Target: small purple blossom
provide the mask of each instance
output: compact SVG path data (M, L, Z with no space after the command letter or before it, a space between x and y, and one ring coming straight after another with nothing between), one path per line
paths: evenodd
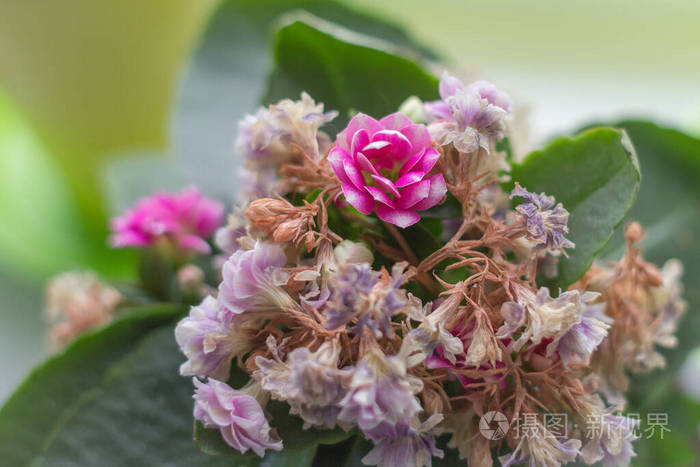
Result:
M175 328L175 338L183 353L187 356L188 360L180 366L180 373L184 376L194 376L203 377L210 376L225 381L228 377L232 358L246 346L245 339L236 333L230 314L223 314L219 312L218 304L215 298L207 296L200 305L191 308L189 315L181 320Z
M262 458L267 449L281 451L283 446L281 440L274 439L270 431L270 426L258 401L253 397L241 391L233 389L225 383L210 379L205 383L193 378L195 388L194 401L194 418L202 423L206 428L219 430L225 442L238 451L245 454L249 449Z
M327 320L325 324L328 329L336 329L349 323L356 318L358 322L348 329L351 333L360 334L365 327L378 337L392 335L391 318L400 312L414 306L420 306L410 300L401 286L405 281L404 269L407 263L397 263L392 269L392 274L389 281L381 280L381 273L374 271L368 263L357 263L344 265L329 280L328 286L331 294L324 311Z
M234 144L234 149L237 154L249 159L264 158L265 151L268 147L273 139L281 133L281 129L277 128L272 121L270 110L260 107L254 115L249 114L245 115L243 119L238 122L238 129L237 138Z
M355 116L344 130L338 134L336 144L329 153L328 160L340 182L346 201L366 216L375 210L380 219L403 228L413 225L421 219L418 212L435 206L444 196L447 190L443 175L439 173L429 175L441 155L432 145L427 128L423 125L414 123L403 114L395 113L378 120L361 113Z
M219 303L233 313L277 311L287 306L293 306L293 299L279 286L287 283L286 278L280 269L284 267L287 261L286 255L283 249L277 245L257 242L252 250L239 250L234 252L222 268L223 281L219 287Z
M600 461L604 467L624 467L629 465L632 457L636 455L632 446L632 442L640 437L637 432L640 423L639 419L613 414L610 409L606 409L599 396L587 397L582 401L588 408L589 412L586 421L586 425L582 431L585 446L581 450L581 457L585 463L590 465Z
M382 467L412 466L417 467L432 466L432 457L444 458L443 450L438 449L435 444L435 440L430 430L442 420L442 415L434 415L416 429L408 425L403 424L397 427L396 436L381 439L376 442L374 447L361 461L366 465L375 465Z
M493 142L498 141L505 136L506 122L511 105L509 97L490 83L483 81L478 81L466 87L461 81L445 72L441 78L439 88L441 100L424 103L426 119L430 124L429 129L433 139L443 146L451 144L461 153L472 153L481 148L489 152Z
M519 197L526 201L517 206L516 210L522 217L526 225L528 240L535 242L535 250L561 251L565 248L574 248L575 244L564 237L569 232L568 225L569 212L559 203L555 204L555 198L542 193L538 194L530 192L523 188L516 182L515 187L511 193L510 198Z
M396 436L403 425L409 425L415 416L423 410L415 395L422 389L422 380L406 373L406 365L399 357L391 356L387 357L377 350L370 350L354 369L347 393L340 403L341 410L338 416L338 423L342 427L358 426L368 439L377 440Z
M579 302L578 307L582 311L579 322L573 326L569 330L558 342L556 349L566 367L573 363L587 363L590 356L606 336L609 328L613 320L604 313L605 303L592 303L599 298L599 294L592 292L586 292L578 295Z
M340 411L339 403L343 399L350 377L349 372L337 368L340 349L337 342L326 342L313 353L303 346L293 350L287 357L286 362L282 362L279 358L269 359L259 356L255 359L258 369L253 375L260 383L262 388L270 392L273 398L287 402L290 406L290 413L299 415L304 421L305 428L311 426L334 428Z
M547 466L556 467L573 462L580 453L581 441L577 439L561 439L553 435L541 422L537 422L525 432L525 434L520 436L520 441L513 452L499 457L502 467L508 467L526 463L531 467Z
M172 241L179 248L207 255L211 250L205 239L214 233L223 221L224 207L220 202L206 198L195 188L188 188L177 194L160 192L139 200L134 208L120 216L113 218L110 224L113 232L109 239L110 244L115 248L130 247L146 248L154 245L159 239L166 238Z

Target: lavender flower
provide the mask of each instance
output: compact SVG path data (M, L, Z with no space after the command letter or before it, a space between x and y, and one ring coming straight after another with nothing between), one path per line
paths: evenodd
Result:
M208 295L199 306L192 307L188 317L183 318L175 328L175 338L182 352L187 356L188 360L180 366L180 373L184 376L195 376L204 377L208 376L224 381L228 379L231 361L236 356L248 352L253 341L245 334L244 328L234 325L232 314L220 312L216 299Z
M432 457L443 458L444 452L436 447L434 438L429 431L443 419L442 415L436 414L431 417L418 428L414 428L408 425L402 424L397 427L395 436L384 438L376 442L374 447L361 461L367 465L376 465L383 467L411 466L420 467L432 465Z
M422 322L420 326L411 330L404 341L407 347L404 351L410 355L416 351L420 354L415 358L421 361L430 356L439 346L446 360L455 365L457 355L464 353L464 345L462 341L444 328L443 322L458 309L463 298L460 293L453 293L442 302L432 313L416 317Z
M329 288L331 295L324 311L327 320L325 324L330 329L336 329L357 319L357 323L348 330L353 333L360 334L365 326L378 337L392 335L391 318L401 311L406 311L420 305L415 298L408 296L401 286L405 280L404 270L407 263L396 263L392 269L392 274L390 278L382 278L382 274L373 270L367 262L343 265L338 272L329 279Z
M542 193L538 194L530 192L523 188L516 182L509 198L518 197L524 198L525 202L517 206L516 210L525 222L527 231L527 238L535 243L535 250L563 251L564 248L572 248L576 245L563 236L569 232L568 223L569 212L559 203L555 205L555 198Z
M340 426L348 429L353 426L358 426L369 439L378 440L392 436L396 437L402 425L410 425L413 418L423 409L414 395L422 389L422 383L420 379L407 374L405 362L398 357L386 356L378 350L370 349L354 369L347 393L340 403L341 410L338 416L338 422Z
M577 439L562 440L554 436L543 424L535 420L532 426L528 426L528 430L523 432L520 437L520 441L512 453L499 457L502 467L508 467L524 463L531 467L548 466L557 467L574 461L580 453L581 441Z
M632 457L636 455L632 446L632 442L640 437L636 432L641 420L611 413L610 409L606 409L601 398L596 396L587 396L581 400L586 416L584 428L582 432L584 439L584 446L581 452L581 458L589 465L602 461L603 467L623 467L629 465Z
M237 250L224 265L222 271L223 280L219 288L219 303L235 315L245 312L275 312L290 306L295 306L295 302L291 298L280 286L287 283L287 278L280 269L285 266L287 259L283 249L276 245L257 242L251 250Z
M658 311L661 317L655 330L653 338L654 342L663 347L673 347L677 345L677 338L675 334L679 321L685 313L687 309L687 304L682 298L683 286L681 280L683 272L683 267L680 261L676 259L670 259L662 267L660 273L661 273L662 285L651 290L653 305Z
M319 153L318 129L326 123L334 119L337 115L336 111L323 112L323 104L316 104L308 94L303 92L299 101L286 99L266 108L260 108L255 115L247 115L239 122L237 139L234 147L236 152L244 157L257 163L279 163L290 154L289 144L293 143L301 147L310 157L318 157Z
M274 439L262 408L255 398L241 391L232 388L226 384L212 379L205 384L193 377L195 388L194 401L194 418L199 421L207 428L219 430L225 442L238 451L245 454L249 449L262 458L266 449L281 451L283 446L281 440Z
M312 426L334 428L340 408L338 405L344 396L346 388L349 382L350 374L337 368L340 348L337 342L326 342L314 352L310 352L306 347L300 347L290 352L285 363L278 358L270 359L259 356L255 360L258 369L252 376L260 382L263 389L270 392L273 398L287 402L290 406L290 413L299 415L304 421L304 428Z
M562 336L557 345L556 350L567 368L572 363L587 363L590 356L606 336L609 328L613 320L604 313L605 303L592 303L599 298L599 293L589 292L579 294L572 291L563 294L572 294L578 297L579 301L580 321L571 327L567 333Z
M264 108L259 108L254 115L247 114L238 124L238 131L237 138L234 144L234 149L236 153L250 159L263 158L266 150L274 138L280 134L282 131L273 124L270 111Z
M424 107L426 119L430 123L429 130L434 140L442 146L452 144L460 153L472 153L478 151L480 147L489 153L493 142L498 141L504 137L506 128L506 120L511 106L509 97L486 81L479 81L467 86L457 79L446 72L441 77L439 89L441 101L426 102Z

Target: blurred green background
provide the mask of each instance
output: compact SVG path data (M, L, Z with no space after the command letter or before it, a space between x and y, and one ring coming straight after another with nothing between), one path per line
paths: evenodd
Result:
M0 401L5 399L26 373L45 356L42 283L50 275L69 268L91 268L110 278L125 277L133 266L133 255L107 250L105 240L107 218L154 188L176 188L195 181L210 194L232 200L236 190L235 160L230 156L236 121L262 97L265 83L257 77L271 65L266 40L270 19L283 3L305 6L305 1L237 2L227 23L208 23L219 2L215 0L63 0L5 1L0 2L0 308ZM700 127L700 27L700 2L689 0L630 0L574 2L553 1L387 0L347 0L347 7L380 17L403 28L443 59L453 70L468 77L488 79L511 93L517 103L516 150L523 153L555 134L568 133L593 121L614 121L629 116L652 119L695 135ZM234 37L238 47L207 48L192 56L206 29L209 42ZM312 1L316 9L324 9L324 2Z

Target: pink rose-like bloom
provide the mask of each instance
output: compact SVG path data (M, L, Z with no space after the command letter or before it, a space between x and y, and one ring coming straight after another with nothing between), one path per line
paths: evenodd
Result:
M111 226L112 234L109 239L110 245L117 248L128 247L138 247L143 248L151 246L160 238L165 237L171 239L179 247L185 250L192 250L202 254L208 254L211 250L205 238L213 234L222 223L225 210L223 204L215 200L205 198L197 188L192 187L175 194L160 192L139 200L134 208L119 216L112 219Z
M418 212L435 206L446 194L446 185L442 174L427 175L439 160L439 152L430 145L430 135L424 125L414 123L402 113L394 113L378 121L367 115L359 113L355 116L344 130L338 134L336 144L329 153L328 159L341 184L346 200L359 211L367 216L375 210L380 219L403 228L415 224L420 218Z
M256 399L245 392L233 389L225 383L210 379L205 383L193 378L195 388L194 401L194 418L202 423L205 428L218 429L226 443L243 454L250 449L262 458L266 449L282 451L282 441L274 439L270 431L270 427L262 408Z

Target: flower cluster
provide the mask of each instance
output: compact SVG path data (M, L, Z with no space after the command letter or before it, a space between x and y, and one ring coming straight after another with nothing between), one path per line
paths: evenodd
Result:
M46 304L45 313L51 324L49 332L49 339L52 347L56 349L62 348L80 335L91 329L104 325L111 321L117 307L123 299L122 294L114 288L100 282L92 272L67 272L50 279L46 289Z
M153 246L157 243L166 243L175 248L185 251L192 251L202 254L208 254L211 250L205 239L213 234L223 221L224 207L221 202L205 198L195 187L183 191L178 194L158 193L140 200L132 210L112 220L111 226L113 233L109 240L113 247L132 247L143 248Z
M557 272L549 264L576 246L569 239L567 208L546 193L533 193L517 183L510 193L499 183L511 175L501 143L508 134L512 105L507 95L483 80L466 85L446 73L440 81L440 101L410 104L412 116L422 114L426 120L414 121L400 112L377 118L357 112L333 139L319 129L336 116L304 93L299 101L285 100L249 115L240 123L236 151L243 156L247 180L243 201L216 234L217 253L207 276L195 269L183 269L177 280L200 296L175 329L175 338L186 359L179 371L194 380L194 417L205 429L218 430L230 448L259 455L285 447L274 428L280 405L307 430L335 430L339 439L357 434L372 444L362 459L365 464L385 466L428 466L450 448L472 465L493 466L492 450L504 466L520 464L557 466L575 461L627 466L633 456L634 422L621 414L628 372L649 371L664 364L656 347L674 345L677 322L685 309L679 281L681 265L672 260L660 270L643 260L637 245L643 233L636 223L627 228L628 251L616 265L595 265L567 290L551 290L538 281ZM206 239L219 227L224 213L218 204L190 190L178 195L157 195L140 202L134 210L114 221L113 245L159 248L162 242L189 252L210 253ZM521 436L511 429L495 440L484 435L482 415L496 412L512 428L522 419L541 436ZM556 413L569 415L563 430L554 434L546 416ZM581 429L588 417L598 418L605 428L592 433Z

